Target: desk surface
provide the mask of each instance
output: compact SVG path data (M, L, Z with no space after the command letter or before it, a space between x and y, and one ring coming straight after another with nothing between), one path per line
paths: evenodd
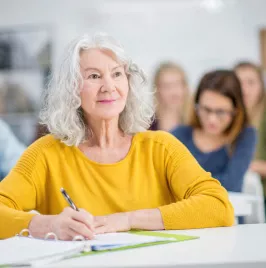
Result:
M207 266L212 267L266 267L266 224L242 225L224 228L215 228L192 230L166 231L172 233L192 235L200 236L200 239L170 244L153 246L144 248L133 249L122 251L106 253L66 260L56 263L56 267L185 267L203 267Z

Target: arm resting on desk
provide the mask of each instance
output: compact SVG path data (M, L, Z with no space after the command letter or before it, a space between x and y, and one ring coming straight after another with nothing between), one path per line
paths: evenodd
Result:
M125 231L132 229L144 229L148 230L169 229L184 229L201 228L225 226L231 226L234 222L234 213L233 208L228 198L227 192L218 181L212 178L210 174L203 170L184 145L169 133L167 144L164 144L165 148L165 154L164 166L166 178L162 178L167 180L174 202L170 204L154 209L146 209L122 213L117 213L109 215L95 217L96 232Z
M7 238L16 235L23 229L27 228L32 218L32 217L36 215L28 212L32 210L36 210L40 203L43 195L43 193L40 189L45 189L45 181L46 183L45 175L41 176L40 174L46 174L45 172L46 168L41 153L33 148L29 147L24 153L17 164L0 184L0 235L0 239ZM41 186L39 188L35 185Z
M169 187L176 201L176 202L168 205L162 206L160 208L165 229L184 229L201 228L225 226L231 226L234 222L234 213L233 208L228 198L227 192L218 181L211 177L211 174L202 169L201 167L189 151L183 144L173 137L173 139L170 144L166 145L165 166Z

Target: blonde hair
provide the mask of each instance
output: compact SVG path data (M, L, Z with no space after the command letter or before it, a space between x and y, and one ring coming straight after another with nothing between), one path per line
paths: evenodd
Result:
M261 68L255 64L251 62L245 61L241 62L239 62L239 63L235 65L234 70L236 71L243 68L244 69L245 68L254 70L257 74L260 82L261 88L260 96L259 96L256 104L255 107L253 107L252 111L248 111L249 117L252 124L254 126L257 128L259 127L265 107L265 104L266 98L264 86L263 75Z
M181 119L183 121L180 123L184 123L187 119L187 112L189 104L189 99L188 80L186 74L183 68L179 65L173 62L169 61L168 62L164 62L159 65L156 70L154 76L154 80L153 87L155 88L155 92L158 92L159 83L160 77L164 72L169 71L173 71L181 75L182 82L185 89L186 89L185 100L183 104L182 110L183 112ZM158 100L156 97L157 93L155 96L155 105L158 105Z
M82 76L80 70L80 53L91 48L97 48L110 51L115 55L118 61L122 62L125 66L125 71L127 75L129 84L129 92L125 107L119 118L119 128L125 133L130 134L134 134L148 129L152 121L154 113L153 96L146 85L147 79L145 73L126 55L122 46L113 38L105 34L100 33L93 36L83 35L72 42L66 51L60 68L53 77L44 96L43 107L40 114L41 124L46 125L49 131L55 138L59 139L67 145L72 146L77 146L86 140L91 133L89 128L86 124L83 111L81 107L81 99L79 93L79 87L82 82Z

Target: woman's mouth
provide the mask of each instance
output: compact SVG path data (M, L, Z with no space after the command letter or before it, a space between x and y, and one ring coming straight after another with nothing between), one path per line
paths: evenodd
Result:
M101 103L106 104L115 102L115 100L113 99L103 99L105 100L100 100L97 102Z

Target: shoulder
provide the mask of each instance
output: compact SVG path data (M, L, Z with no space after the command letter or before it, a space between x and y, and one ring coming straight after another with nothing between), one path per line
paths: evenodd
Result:
M56 139L51 135L49 134L37 140L28 147L24 152L14 168L14 170L18 171L23 170L25 174L26 173L30 173L33 167L41 163L43 163L47 161L52 161L53 158L51 156L63 146L67 146L60 141ZM46 157L43 156L46 155Z
M172 130L171 132L176 138L180 138L182 139L183 137L187 137L191 132L192 131L192 127L190 126L182 125L180 126L179 126Z
M146 131L137 133L136 135L136 139L140 142L150 141L155 142L160 142L164 143L164 142L169 140L170 139L175 139L172 134L169 133L165 131L159 130L154 131L152 130L148 130Z
M138 142L147 143L151 143L155 146L163 146L167 151L171 151L176 149L180 149L185 146L174 136L170 133L169 133L165 131L159 130L157 131L149 131L141 132L136 135L136 141Z
M30 145L28 149L32 151L36 150L37 151L42 151L46 149L51 149L59 147L63 145L60 140L56 139L53 135L49 134L40 138Z

